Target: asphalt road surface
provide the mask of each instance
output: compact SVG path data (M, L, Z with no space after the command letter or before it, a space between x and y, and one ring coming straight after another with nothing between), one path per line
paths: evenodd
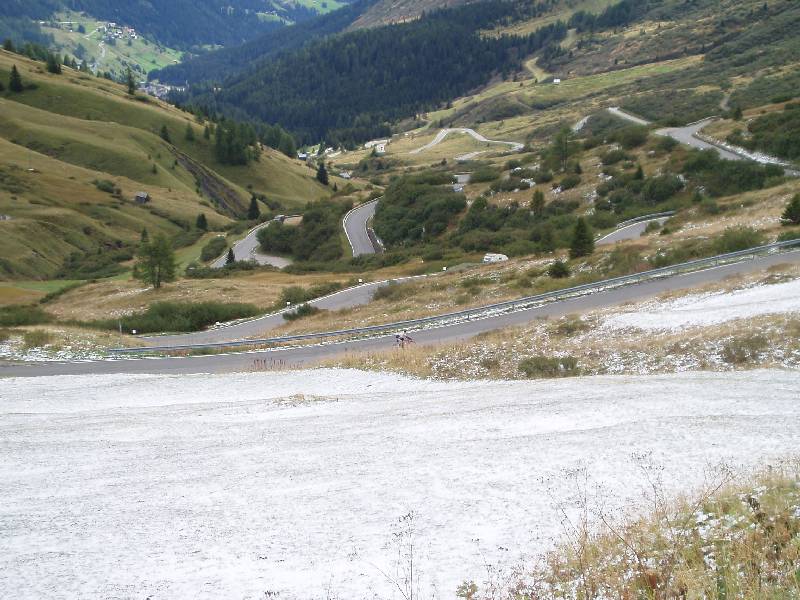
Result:
M607 234L596 241L596 245L606 245L626 240L637 239L642 235L649 224L655 222L662 224L666 222L670 217L661 217L639 222L620 228Z
M377 199L358 206L354 208L346 214L343 220L343 226L354 257L366 254L373 254L377 251L369 235L367 226L369 219L373 217L375 213L378 201Z
M259 252L259 243L257 237L259 231L273 223L275 221L268 221L255 227L242 239L237 242L233 245L234 254L237 261L255 260L259 265L270 265L280 268L284 268L293 262L287 258L278 256L266 255ZM220 257L211 264L212 268L221 268L226 265L227 253Z
M185 345L219 343L247 339L266 337L270 331L286 323L282 313L295 309L289 307L280 312L210 330L190 333L140 337L148 346L181 346ZM339 291L306 303L323 310L339 310L353 307L369 303L376 290L391 283L406 281L414 278L409 277L368 283Z
M478 141L486 143L508 145L513 151L518 152L525 146L523 144L516 142L489 140L472 129L468 128L446 128L440 130L432 141L425 145L410 152L410 154L416 154L432 148L440 143L451 133L464 133L469 135Z
M0 377L84 374L127 373L179 374L247 371L271 368L289 368L314 365L320 361L348 353L390 350L394 347L394 335L387 335L374 338L335 343L232 354L154 359L125 359L88 362L6 363L0 364ZM663 293L720 281L732 275L761 271L773 265L800 262L800 250L760 257L755 259L704 270L602 291L515 312L413 332L412 336L417 344L428 345L459 342L484 332L517 325L522 325L538 318L555 317L608 307L646 298Z

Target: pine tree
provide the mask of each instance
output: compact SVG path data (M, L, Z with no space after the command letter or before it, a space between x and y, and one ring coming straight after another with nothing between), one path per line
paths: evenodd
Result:
M236 261L235 254L233 248L229 248L226 258L225 265L231 265L235 263Z
M47 71L53 74L62 74L61 62L58 56L51 53L49 53L46 58L46 67Z
M152 173L155 174L153 175L158 174L158 170L156 165L155 162L152 166Z
M324 161L320 161L320 163L316 175L316 179L322 184L326 186L329 184L329 179L326 167Z
M126 72L126 77L127 93L130 95L134 95L136 91L136 84L132 72L129 67Z
M15 47L12 40L10 38L6 38L3 43L3 48L5 51L14 53L16 52Z
M143 243L147 243L149 240L149 234L147 229L143 228L141 232L140 238L140 242Z
M22 92L24 88L21 77L17 69L16 65L13 65L10 75L9 82L9 90L13 92L18 93Z
M260 216L260 210L256 196L252 195L247 215L249 220L257 220Z
M196 227L198 230L207 231L208 229L208 224L207 219L204 213L200 213L196 220Z
M165 141L168 143L171 143L171 139L169 131L166 125L167 124L163 124L161 129L160 132L160 137Z
M644 174L643 169L641 165L637 165L637 170L634 176L635 181L636 180L643 180L644 178Z
M204 128L204 130L203 135L204 139L209 140L211 135L210 129L208 125L207 124Z
M538 218L542 216L544 211L545 205L545 200L544 193L540 190L535 190L531 201L530 208L534 216Z
M571 258L576 258L590 255L594 250L594 238L591 229L586 221L583 217L579 217L574 228L570 251Z
M743 116L743 112L740 106L736 106L733 110L732 112L732 116L734 120L739 121L741 120Z
M164 235L159 235L151 242L142 242L137 255L138 259L133 273L136 278L147 284L151 285L156 289L161 288L162 284L175 280L177 267L174 251L170 242Z
M188 141L193 142L195 139L194 131L190 123L187 123L185 134L185 139Z
M782 224L787 226L792 225L800 225L800 194L795 194L793 198L789 202L785 210L782 215L781 220Z

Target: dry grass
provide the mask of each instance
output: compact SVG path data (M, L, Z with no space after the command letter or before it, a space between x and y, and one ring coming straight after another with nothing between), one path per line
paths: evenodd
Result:
M591 598L648 599L698 599L702 598L754 600L797 598L800 594L800 573L796 570L800 556L800 465L793 459L768 468L750 477L740 478L726 468L719 468L705 486L691 497L668 498L654 469L642 469L650 490L645 497L651 508L645 516L616 516L587 499L585 483L576 475L576 489L582 490L577 518L573 507L563 507L565 539L559 547L531 569L524 569L508 591L510 596L532 600L555 599L587 600ZM476 590L473 598L489 598L489 590Z

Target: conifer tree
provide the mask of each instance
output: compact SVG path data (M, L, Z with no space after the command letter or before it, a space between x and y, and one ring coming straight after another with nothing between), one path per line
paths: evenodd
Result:
M10 38L6 38L3 44L3 48L5 51L12 52L12 53L16 52L15 47L12 40Z
M256 196L252 195L247 215L249 220L257 220L260 216L260 210Z
M46 67L47 71L53 74L62 74L61 62L60 58L56 54L48 53L46 60Z
M198 230L207 231L208 229L208 224L207 219L204 213L200 213L196 220L196 227Z
M576 258L590 255L594 250L594 238L591 229L586 221L583 217L579 217L574 228L570 251L571 258Z
M127 93L130 95L134 95L136 91L136 86L132 72L129 67L126 72L126 77Z
M185 134L185 139L188 141L193 142L195 139L194 131L190 123L187 123Z
M326 186L329 184L329 179L326 167L324 161L320 161L318 169L316 175L316 179L322 184Z
M530 208L532 212L535 217L541 217L543 214L545 206L545 200L544 193L540 190L535 190L531 201Z
M16 65L13 64L9 80L9 87L10 91L17 93L22 92L24 88L21 77L17 69Z
M226 264L226 266L234 264L236 261L235 254L233 248L229 248L226 258L225 266Z
M800 225L800 194L795 194L788 204L782 215L781 221L783 225Z
M160 132L160 137L165 141L169 143L171 143L171 139L169 131L166 125L167 124L163 124L161 129Z

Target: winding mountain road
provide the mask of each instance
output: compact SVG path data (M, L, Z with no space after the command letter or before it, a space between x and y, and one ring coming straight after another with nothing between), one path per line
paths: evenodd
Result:
M655 222L661 224L665 223L671 216L663 216L655 218L637 222L619 228L598 239L595 243L597 245L607 245L626 240L637 239L644 233L648 225Z
M472 129L468 128L446 128L440 130L432 141L425 145L409 152L409 154L417 154L433 148L444 140L450 133L463 133L469 135L479 142L494 144L507 145L511 147L512 151L517 152L521 151L525 145L517 142L490 140Z
M257 237L259 231L275 222L276 221L268 221L251 229L245 237L234 244L233 247L235 259L239 261L255 260L259 265L271 265L282 269L292 263L291 259L283 257L263 254L259 251L260 246ZM227 251L210 265L213 268L221 268L225 266L227 259Z
M795 177L800 177L800 171L788 166L777 158L761 154L750 153L743 149L736 151L729 149L723 144L711 143L704 140L700 137L700 132L703 128L717 120L717 117L710 117L682 127L661 128L655 131L656 135L670 137L680 143L702 150L715 150L723 159L735 161L749 160L763 164L776 164L783 167L786 174ZM620 118L639 125L648 126L651 122L626 112L618 107L611 107L606 110L612 114Z
M394 344L394 335L383 335L377 337L341 342L241 353L155 359L127 359L81 362L18 363L0 363L0 377L85 374L130 373L176 374L245 371L267 368L288 368L313 365L320 361L349 353L390 350ZM657 279L646 280L636 284L606 289L582 296L578 296L513 312L498 314L475 320L461 321L415 332L414 339L418 344L433 345L458 342L486 332L510 326L523 325L535 319L560 316L614 306L664 293L721 281L733 275L762 271L777 264L800 263L800 251L790 251L688 273Z
M352 250L353 257L368 254L373 254L381 251L380 244L376 236L374 238L374 231L370 236L370 229L368 225L369 220L374 216L379 199L376 199L358 206L349 211L344 217L342 225Z

